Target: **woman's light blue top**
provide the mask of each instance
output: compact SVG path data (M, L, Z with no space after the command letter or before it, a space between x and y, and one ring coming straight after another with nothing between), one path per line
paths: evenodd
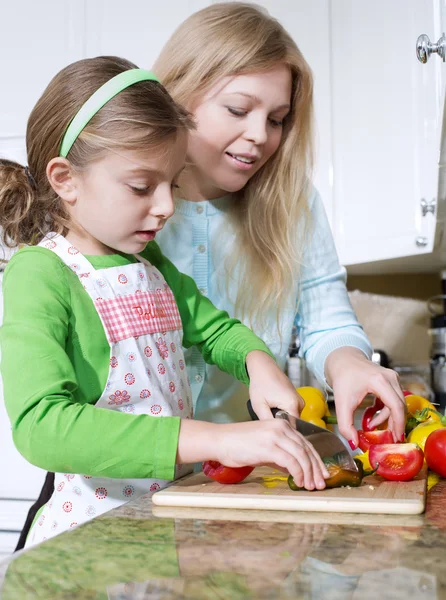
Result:
M285 311L280 320L280 336L277 329L276 318L272 314L267 328L255 331L272 350L281 369L285 368L287 355L293 324L296 325L301 345L301 354L320 382L327 386L324 374L324 363L329 353L342 346L356 346L370 358L372 350L369 342L357 320L351 306L346 289L346 270L339 263L332 235L323 204L317 191L313 190L309 202L312 218L312 235L304 251L300 301L290 292ZM234 245L235 233L230 229L227 215L232 199L231 195L214 200L197 202L178 201L175 213L158 235L157 240L164 254L170 258L179 270L193 277L202 293L208 296L218 308L226 310L231 316L235 316L234 301L235 295L226 281L225 258ZM217 422L250 420L245 406L248 398L248 388L214 366L206 364L196 348L186 350L186 356L195 407L195 418ZM251 293L248 279L245 283L247 295Z

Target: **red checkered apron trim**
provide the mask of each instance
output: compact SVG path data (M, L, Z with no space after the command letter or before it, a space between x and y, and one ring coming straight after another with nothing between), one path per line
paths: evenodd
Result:
M125 296L119 296L108 299L98 298L95 302L95 306L101 318L109 343L116 343L122 340L147 334L151 334L182 329L182 323L175 299L169 287L163 290L147 291Z

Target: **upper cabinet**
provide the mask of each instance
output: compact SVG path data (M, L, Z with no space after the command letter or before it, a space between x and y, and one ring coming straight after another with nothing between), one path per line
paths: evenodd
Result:
M444 29L443 0L401 0L365 2L354 0L336 0L331 2L331 41L333 197L332 226L341 262L345 265L357 265L348 270L357 273L437 268L442 237L443 198L438 195L438 169L444 98L444 81L446 65L434 54L424 65L416 57L416 41L420 34L426 33L435 43Z

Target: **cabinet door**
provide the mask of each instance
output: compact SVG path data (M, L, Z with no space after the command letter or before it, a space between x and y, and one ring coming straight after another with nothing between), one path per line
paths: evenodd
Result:
M428 253L432 251L435 231L435 214L422 215L421 199L429 202L436 197L439 139L442 112L438 69L444 65L434 59L424 66L416 59L415 46L418 34L434 30L435 21L439 19L439 6L435 0L377 0L370 2L351 0L337 0L331 3L332 17L333 145L334 181L334 233L342 264L349 265Z
M210 4L208 0L172 0L162 3L138 0L127 0L124 7L121 0L94 0L86 3L86 50L87 56L108 55L115 55L124 57L134 62L141 68L150 68L164 45L180 23L193 13Z

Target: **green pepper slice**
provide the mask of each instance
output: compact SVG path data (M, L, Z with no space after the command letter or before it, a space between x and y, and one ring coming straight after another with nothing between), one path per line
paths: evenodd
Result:
M345 486L356 487L360 486L364 477L371 475L377 470L365 471L362 462L358 459L354 459L355 463L358 467L358 471L354 471L342 468L336 461L335 457L326 457L322 459L326 467L330 474L329 478L325 480L326 488L333 488ZM294 491L305 489L296 485L291 474L288 479L288 487Z

